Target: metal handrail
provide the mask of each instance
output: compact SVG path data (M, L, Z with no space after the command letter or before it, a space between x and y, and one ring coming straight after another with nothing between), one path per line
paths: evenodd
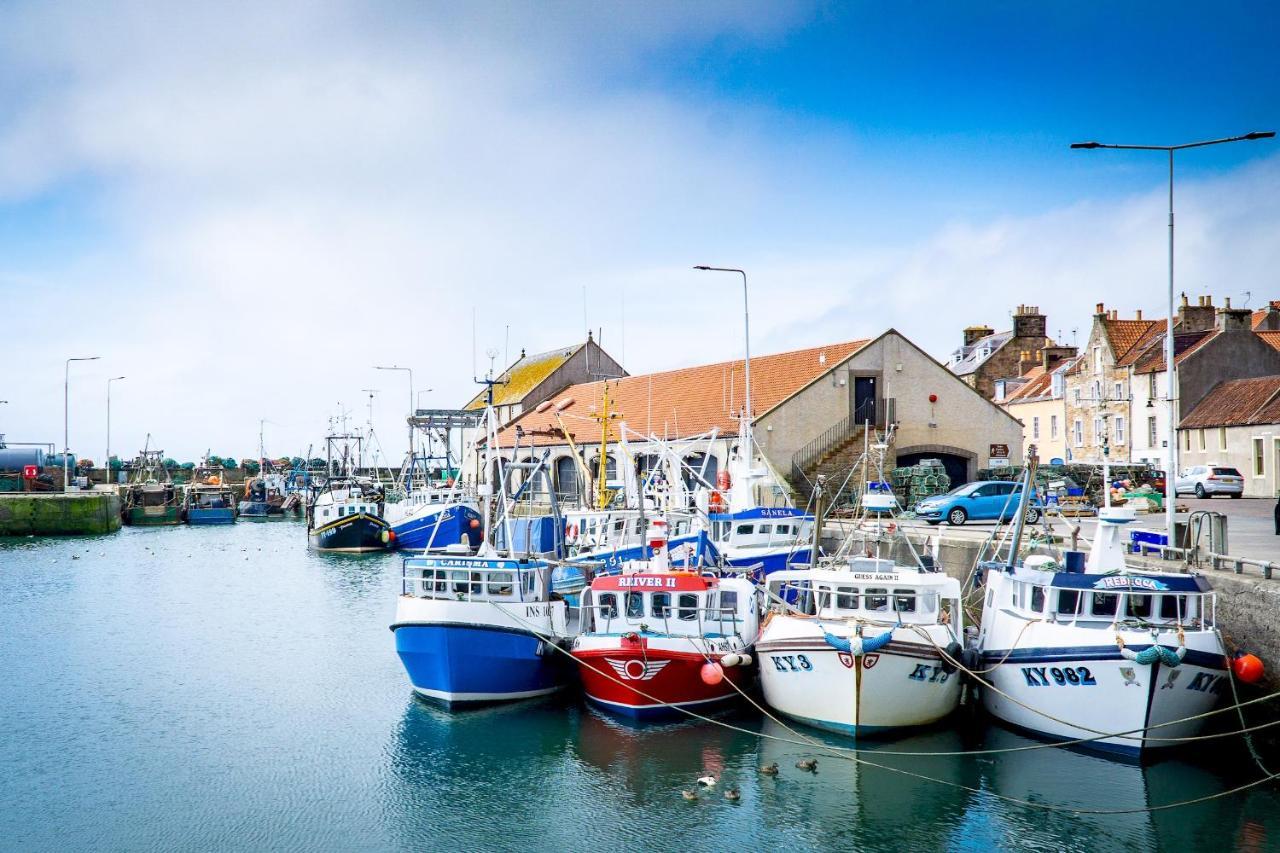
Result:
M793 472L803 472L805 468L841 442L854 434L861 423L855 414L850 414L841 420L795 452L792 456L792 466Z

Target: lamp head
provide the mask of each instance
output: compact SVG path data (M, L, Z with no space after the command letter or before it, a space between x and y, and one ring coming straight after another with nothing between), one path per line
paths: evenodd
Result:
M1250 140L1254 140L1268 138L1273 138L1277 135L1275 131L1256 131L1246 134L1242 139Z
M1094 141L1073 143L1069 146L1073 149L1094 149L1102 147L1101 143Z

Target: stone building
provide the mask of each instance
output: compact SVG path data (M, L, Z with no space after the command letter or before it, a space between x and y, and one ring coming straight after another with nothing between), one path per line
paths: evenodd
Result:
M1044 362L1026 371L1016 380L998 380L997 385L997 399L1007 412L1022 424L1024 449L1035 445L1041 461L1056 464L1069 458L1066 398L1066 376L1075 366L1078 356L1055 362L1053 353L1046 352Z
M862 448L865 424L882 431L894 427L888 464L912 464L922 458L940 458L956 483L968 481L995 456L1016 464L1022 459L1022 430L1017 421L982 396L898 332L890 329L873 340L855 341L751 358L754 443L754 464L769 470L771 486L758 489L756 498L766 505L797 497L804 501L811 477L833 463L847 466ZM657 435L673 441L702 436L701 442L687 444L687 457L711 479L724 468L737 442L744 394L743 362L738 360L622 378L608 383L611 407L633 435ZM553 411L525 411L499 438L508 449L518 437L530 458L550 447L552 468L560 496L571 501L582 493L579 470ZM571 400L560 415L585 462L599 461L600 426L590 417L601 409L603 381L573 385L552 398L556 409ZM610 449L606 465L611 472L618 470L617 450Z
M1184 470L1199 465L1222 465L1236 468L1243 475L1245 497L1272 498L1280 496L1280 374L1260 377L1225 381L1217 384L1200 401L1179 424L1180 469Z
M1041 362L1043 350L1056 350L1059 361L1067 357L1071 348L1058 346L1047 336L1045 315L1035 306L1019 305L1013 313L1013 329L996 333L991 327L983 325L969 327L963 330L963 345L950 356L947 366L969 386L988 399L996 397L996 380L1021 376L1025 368Z

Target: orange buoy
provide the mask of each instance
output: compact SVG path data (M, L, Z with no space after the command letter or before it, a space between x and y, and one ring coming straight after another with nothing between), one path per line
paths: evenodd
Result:
M718 663L708 662L701 667L701 679L708 685L717 685L724 679L724 671L722 666Z
M480 520L472 518L470 521L469 525L471 529L477 529L480 525Z
M1263 676L1265 668L1262 661L1256 656L1250 653L1237 655L1232 662L1232 669L1235 676L1242 682L1251 684L1259 681Z

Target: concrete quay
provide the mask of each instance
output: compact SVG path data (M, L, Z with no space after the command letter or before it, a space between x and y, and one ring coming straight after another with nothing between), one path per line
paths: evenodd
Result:
M27 493L0 493L0 536L61 535L97 535L111 533L121 528L121 499L117 489L96 488L90 491Z

